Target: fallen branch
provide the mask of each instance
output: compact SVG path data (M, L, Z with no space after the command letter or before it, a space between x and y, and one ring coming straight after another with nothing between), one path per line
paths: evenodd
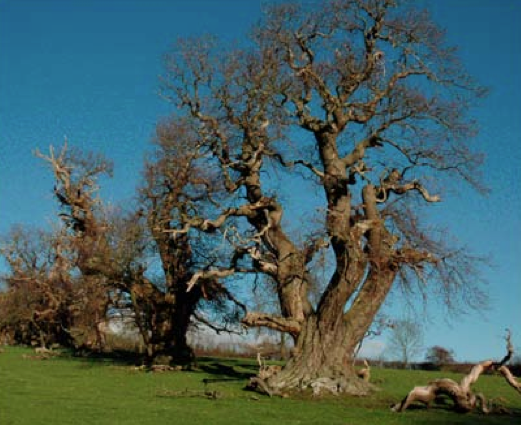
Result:
M197 390L190 390L187 389L179 391L163 391L157 394L161 397L184 397L193 398L191 397L200 398L205 398L211 400L215 400L219 398L223 398L223 396L220 392L213 390L215 391L203 390L205 391Z
M391 409L396 412L401 412L407 409L413 403L418 401L428 406L442 396L448 396L454 403L454 409L459 412L468 412L477 407L479 400L483 414L489 412L485 398L481 393L473 394L470 389L470 385L476 381L482 372L488 369L494 363L491 361L486 361L474 366L469 374L464 377L460 384L451 379L445 378L435 380L431 382L426 386L418 386L413 388L401 402L392 406Z
M257 391L259 393L268 395L270 397L275 396L273 395L283 396L279 391L274 389L270 387L267 380L281 371L281 366L275 365L266 365L265 361L263 361L260 351L257 355L257 361L259 365L259 370L258 374L250 379L246 387L247 390Z
M497 370L504 376L506 381L515 389L521 393L521 384L512 374L505 364L510 360L514 353L513 346L511 342L511 332L507 330L506 340L507 346L507 353L503 359L499 362L495 362L491 360L484 361L477 364L471 369L470 373L463 377L459 384L451 379L445 378L434 380L427 385L414 387L401 402L392 406L391 409L396 412L401 412L405 410L414 402L420 402L429 406L432 402L437 400L441 396L448 396L454 403L454 409L459 412L469 412L479 406L483 413L489 413L490 409L482 393L473 394L470 387L477 381L482 373L489 370Z
M502 366L499 368L499 372L503 375L505 379L508 383L510 385L520 393L521 393L521 382L520 382L516 379L508 368L507 366Z

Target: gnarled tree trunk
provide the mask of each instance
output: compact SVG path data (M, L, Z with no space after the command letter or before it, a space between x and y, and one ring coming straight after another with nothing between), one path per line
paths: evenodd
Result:
M316 317L312 315L304 324L298 338L292 356L281 372L268 379L267 385L275 390L312 388L314 394L317 395L324 391L334 393L366 394L369 390L369 386L361 379L357 375L352 364L352 354L357 343L354 337L347 332L346 325L341 322L336 325L328 321L319 322Z
M133 282L131 286L131 295L136 324L143 339L145 347L145 364L149 366L154 364L183 365L190 364L194 359L193 350L189 347L186 336L192 315L195 310L200 296L198 287L194 292L186 292L186 290L179 290L175 293L164 293L142 276L132 278Z

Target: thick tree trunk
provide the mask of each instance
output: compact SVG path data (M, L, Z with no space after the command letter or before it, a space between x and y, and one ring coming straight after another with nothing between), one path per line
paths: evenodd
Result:
M193 363L195 359L195 355L193 349L188 345L187 334L192 316L196 308L197 301L199 297L199 287L194 292L186 293L183 287L176 295L176 302L170 318L171 322L171 327L164 336L167 346L164 354L170 358L170 365L176 365L187 366Z
M188 344L186 336L193 308L189 311L185 310L190 306L181 304L174 307L169 305L160 311L155 312L155 316L161 316L153 319L153 326L144 332L149 332L149 337L145 339L146 353L145 364L150 365L158 364L169 365L179 365L186 366L192 363L195 358L193 350Z
M343 393L361 395L367 394L372 386L358 377L352 363L352 354L357 342L348 333L345 324L341 321L335 323L331 321L318 323L316 316L310 316L303 326L290 359L284 368L277 374L267 380L268 387L274 391L311 388L315 396L325 392L329 392L334 394Z
M159 332L152 335L150 342L146 346L146 351L145 364L149 366L154 365L175 365L186 366L194 362L195 356L193 350L188 344L186 339L186 335L181 332L175 332L166 334Z
M359 268L354 266L343 278L337 273L333 287L322 299L316 312L308 312L301 321L292 321L282 318L275 323L290 332L295 338L295 346L288 362L281 372L268 378L258 387L265 392L280 393L287 390L311 388L314 394L318 395L323 392L365 395L374 387L359 377L354 368L353 355L357 345L370 326L378 309L391 287L396 273L383 267L378 272L374 271L367 276L361 289L355 298L349 311L344 311L346 294L351 286L342 279L348 276L353 280L362 278ZM263 324L259 321L264 317L249 315L247 325ZM300 295L294 292L295 297Z
M131 296L136 319L136 323L142 336L145 347L145 365L150 366L156 364L186 366L194 362L195 356L187 341L187 334L192 316L202 295L199 286L188 292L186 282L188 278L182 274L183 268L179 267L173 270L165 266L165 274L169 291L165 293L143 276L136 276L132 279L131 290ZM165 247L163 261L168 264L172 264L165 253ZM185 253L190 251L186 248Z

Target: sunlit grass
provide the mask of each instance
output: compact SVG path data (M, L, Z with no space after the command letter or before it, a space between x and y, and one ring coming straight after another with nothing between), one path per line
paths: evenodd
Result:
M401 414L390 412L389 405L399 400L415 385L423 385L439 376L460 379L459 375L436 372L387 370L373 368L372 377L381 390L368 397L329 397L321 401L305 396L290 398L270 398L242 390L249 374L255 373L255 361L241 360L201 359L198 370L189 372L149 373L132 369L131 365L106 361L61 357L45 360L24 359L23 354L33 354L28 349L8 348L0 356L0 424L50 424L138 424L142 425L153 424L339 424L347 425L372 424L496 424L521 423L521 397L498 376L482 376L476 388L488 397L501 398L502 404L511 410L512 415L483 415L476 413L461 415L442 409L414 409ZM205 391L216 393L216 399L209 399L204 396Z

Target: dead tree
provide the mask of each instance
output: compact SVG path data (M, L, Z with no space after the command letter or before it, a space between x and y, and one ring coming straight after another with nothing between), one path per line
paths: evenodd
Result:
M521 385L511 373L506 364L513 355L513 347L510 340L511 336L509 330L506 337L507 345L507 354L499 363L492 360L488 360L478 363L473 367L468 375L465 375L459 383L449 378L436 379L425 386L418 386L413 388L401 402L392 406L391 409L396 412L401 412L405 410L414 402L421 402L428 406L439 398L444 396L448 397L453 401L455 410L463 413L471 411L479 407L483 413L489 413L490 409L483 394L481 393L474 394L470 388L479 378L481 374L487 371L499 371L511 386L521 393Z

